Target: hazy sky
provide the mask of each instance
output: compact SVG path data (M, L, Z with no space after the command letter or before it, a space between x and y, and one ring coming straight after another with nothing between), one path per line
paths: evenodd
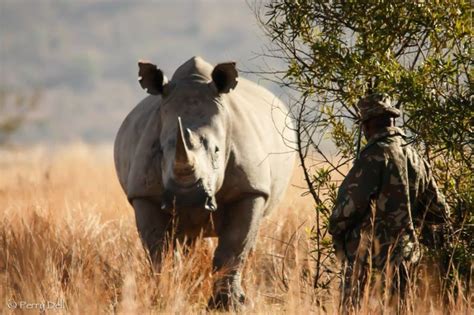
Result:
M106 1L13 0L0 0L0 47L1 87L10 91L11 95L32 93L35 89L41 91L40 105L31 118L31 123L20 131L15 139L19 141L40 142L61 142L75 140L102 142L111 141L124 117L145 95L137 83L137 60L143 58L152 60L170 77L179 65L194 55L200 55L212 63L233 60L237 61L239 69L247 71L258 70L262 65L262 60L255 57L262 51L266 40L259 28L254 14L246 0L181 0L129 1L113 0ZM252 79L259 79L252 75L241 74ZM260 82L268 86L269 82Z

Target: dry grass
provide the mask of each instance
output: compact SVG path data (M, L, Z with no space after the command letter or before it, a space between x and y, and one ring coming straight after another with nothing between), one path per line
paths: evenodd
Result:
M50 313L92 314L97 313L173 313L180 314L203 313L211 292L213 278L210 267L215 240L200 240L190 254L182 260L168 254L164 261L163 271L159 276L152 273L137 235L132 210L125 199L116 179L109 147L93 148L82 145L76 145L48 152L44 147L18 152L0 151L0 313L19 312L8 308L8 302L16 301L18 308L21 302L38 303L45 301L60 301L66 307L56 309ZM337 287L330 292L315 293L311 286L313 264L310 258L309 231L313 222L310 199L301 198L299 189L291 188L281 209L265 221L261 229L258 244L246 267L243 285L251 302L244 312L265 314L278 313L300 314L317 313L337 313ZM436 294L425 294L411 300L415 313L443 314ZM462 300L452 300L448 308L457 313L467 313L471 311L470 305ZM372 299L363 306L363 313L374 313L378 308ZM301 181L297 172L293 181ZM37 314L39 305L31 305ZM21 311L27 311L24 303Z

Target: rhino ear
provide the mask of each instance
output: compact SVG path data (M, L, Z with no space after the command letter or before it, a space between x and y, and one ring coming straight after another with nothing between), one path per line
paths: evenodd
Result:
M228 93L230 90L235 88L237 84L238 73L236 69L236 62L227 62L225 63L221 63L216 66L215 67L212 73L212 78L215 85L219 93Z
M147 61L141 60L138 62L139 70L138 77L141 87L144 89L150 94L155 95L162 94L164 86L166 85L168 80L161 70L157 68L157 66Z

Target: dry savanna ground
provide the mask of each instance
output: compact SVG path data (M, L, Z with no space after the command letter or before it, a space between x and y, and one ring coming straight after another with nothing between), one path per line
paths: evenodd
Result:
M32 149L0 152L0 313L39 312L43 302L46 308L53 307L53 302L58 303L57 308L46 311L51 314L70 313L84 314L111 313L135 314L140 313L168 313L181 314L204 313L212 287L211 261L215 240L200 240L186 257L167 255L160 275L152 272L136 232L133 213L118 184L112 162L111 147L92 147L81 144L52 150L40 147ZM337 284L328 291L313 291L311 281L314 264L310 257L311 243L309 239L311 227L314 223L311 200L301 197L301 189L291 187L281 208L267 219L261 228L258 243L246 266L243 285L251 302L243 312L261 314L282 313L295 314L322 313L337 314ZM412 298L414 313L444 314L439 298L425 289L425 293ZM468 313L471 309L468 303L453 299L447 307L454 313ZM373 313L377 308L377 301L369 299L363 308L363 313ZM301 183L300 173L295 172L294 183Z

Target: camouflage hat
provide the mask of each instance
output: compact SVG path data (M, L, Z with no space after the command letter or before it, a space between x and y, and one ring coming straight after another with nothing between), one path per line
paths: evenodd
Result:
M390 99L386 94L375 93L363 98L358 102L357 106L360 114L360 118L362 122L366 121L371 118L379 116L383 114L388 114L394 117L400 117L400 111L391 105Z

